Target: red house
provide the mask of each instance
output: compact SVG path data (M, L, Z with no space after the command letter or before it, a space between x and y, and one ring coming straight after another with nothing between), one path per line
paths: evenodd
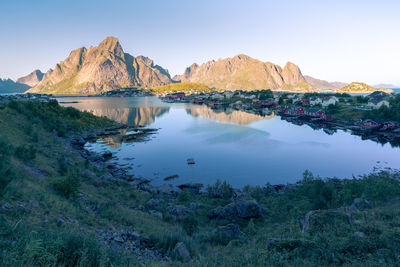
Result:
M366 130L377 129L381 127L383 125L380 122L371 120L365 120L361 125L362 128Z
M398 128L398 124L396 122L391 121L383 123L382 131L383 130L392 130Z
M168 94L166 97L173 100L178 99L183 99L185 97L185 93L183 92L176 92L178 93Z
M306 99L302 100L302 105L310 105L310 100L309 99Z

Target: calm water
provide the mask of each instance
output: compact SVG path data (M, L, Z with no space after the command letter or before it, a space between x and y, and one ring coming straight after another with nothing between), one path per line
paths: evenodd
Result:
M299 126L281 120L279 116L264 117L239 111L223 112L216 112L205 106L186 104L170 104L161 102L158 98L151 97L129 98L61 98L59 101L79 101L79 103L67 103L63 104L92 112L97 115L107 116L118 121L134 125L144 125L151 128L160 128L159 132L144 143L125 143L109 138L106 144L99 142L88 145L88 149L99 151L111 150L117 157L116 163L126 166L132 166L131 172L137 177L151 179L154 185L166 183L163 178L177 173L180 178L166 182L173 184L188 182L212 183L217 179L227 180L237 188L247 184L256 185L263 185L269 182L273 184L294 182L301 178L303 172L307 169L322 177L333 177L346 178L371 172L374 167L387 168L396 168L400 166L400 148L394 148L389 144L384 145L339 131L332 135L328 135L322 130L314 130L307 125ZM194 158L196 165L187 165L187 158Z

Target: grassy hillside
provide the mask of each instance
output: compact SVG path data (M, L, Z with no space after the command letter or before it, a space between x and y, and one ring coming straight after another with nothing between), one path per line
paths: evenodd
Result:
M0 135L0 266L137 266L141 264L156 266L177 266L182 262L184 266L366 266L397 266L400 260L398 252L400 248L400 186L398 173L381 172L356 179L342 181L337 179L323 180L305 171L302 181L292 186L278 186L246 187L241 190L233 190L229 184L218 182L199 194L192 190L184 190L173 194L132 185L127 181L113 179L103 165L86 160L70 144L70 135L116 125L111 121L69 108L62 108L55 102L46 103L30 102L12 102L6 105L0 105L0 121L2 128ZM186 249L173 250L180 241Z
M163 86L153 87L152 90L155 93L161 93L180 92L189 92L187 91L196 92L211 92L210 88L205 85L200 83L187 82L184 82L180 83L173 83Z

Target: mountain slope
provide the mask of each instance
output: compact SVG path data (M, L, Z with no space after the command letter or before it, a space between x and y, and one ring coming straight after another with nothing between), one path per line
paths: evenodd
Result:
M306 81L317 89L339 89L344 87L348 85L347 83L339 82L329 82L325 80L322 80L318 79L305 75L304 77Z
M33 87L37 85L43 78L44 74L39 70L35 70L29 74L18 79L17 80L18 83L25 84L29 86L29 87Z
M0 94L4 93L8 94L9 93L22 93L29 89L30 87L30 86L16 82L10 79L0 79Z
M185 70L183 75L174 76L174 80L185 82L193 82L202 83L210 87L219 89L234 90L272 89L275 90L279 89L286 90L297 90L308 91L314 88L306 82L299 68L295 64L288 62L283 69L279 66L269 62L263 62L245 55L241 54L234 57L210 61L201 65L193 64Z
M73 50L65 60L56 65L54 69L46 73L44 79L36 86L29 91L37 93L72 94L93 94L120 88L138 86L157 86L170 83L171 79L168 71L159 66L154 64L152 60L144 56L135 57L123 51L122 47L117 39L113 37L108 37L96 47L87 48L83 47Z

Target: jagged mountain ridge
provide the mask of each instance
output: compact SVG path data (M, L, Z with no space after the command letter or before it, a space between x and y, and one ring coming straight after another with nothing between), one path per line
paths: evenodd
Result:
M117 38L113 37L108 37L97 46L88 48L82 47L72 51L66 59L55 66L54 70L49 70L44 76L42 81L29 91L33 93L77 94L92 94L121 88L137 86L156 86L168 84L172 82L171 78L167 70L157 65L149 58L142 56L135 57L129 54L124 52Z
M263 62L243 54L235 56L235 57L209 61L201 65L195 63L186 69L184 74L175 76L173 80L185 82L195 82L202 83L212 88L228 90L243 90L264 89L281 90L306 91L313 90L313 86L307 83L298 66L289 62L282 68L278 65L268 62Z
M43 79L44 75L40 70L34 70L34 71L27 75L17 79L18 84L19 83L28 85L29 87L33 87L35 86Z

